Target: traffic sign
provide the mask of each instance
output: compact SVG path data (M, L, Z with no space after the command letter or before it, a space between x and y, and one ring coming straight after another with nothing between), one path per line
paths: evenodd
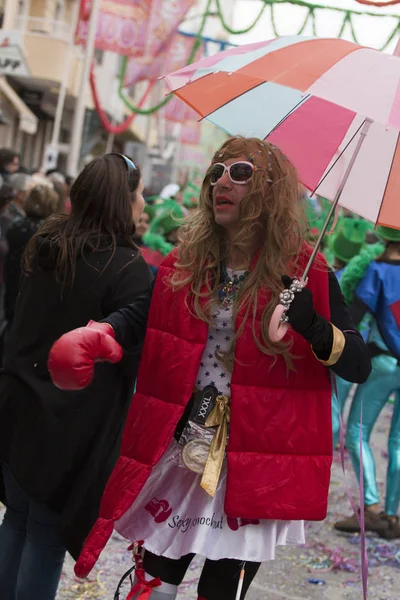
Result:
M45 149L43 169L46 172L53 169L57 168L58 159L59 151L57 147L50 144L48 144Z
M29 76L30 72L22 50L22 36L20 32L3 30L0 30L0 75Z

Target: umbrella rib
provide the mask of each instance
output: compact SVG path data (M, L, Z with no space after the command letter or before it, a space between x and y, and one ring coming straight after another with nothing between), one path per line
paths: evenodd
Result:
M315 194L318 189L336 165L339 160L343 155L349 146L355 138L359 133L364 125L366 121L365 118L364 120L354 134L350 139L335 161L319 182L317 186L311 194Z
M276 129L280 127L282 123L286 120L304 103L311 97L311 94L308 94L303 98L293 107L290 110L265 136L264 139L273 134Z
M385 198L390 178L393 168L397 150L400 140L400 132L398 135L396 146L393 155L391 166L388 175L384 193L383 192L382 199L380 205L379 210L376 221L375 220L375 225L379 223L380 216Z
M242 92L236 96L227 100L219 105L219 106L215 108L210 112L202 116L199 122L203 121L204 119L208 119L211 115L243 96L250 91L258 88L266 83L265 81L261 81L252 87ZM174 91L173 93L190 106L194 109L194 106L180 96ZM207 74L205 77L201 77L200 79L195 81L200 81L198 80L204 79L211 74Z

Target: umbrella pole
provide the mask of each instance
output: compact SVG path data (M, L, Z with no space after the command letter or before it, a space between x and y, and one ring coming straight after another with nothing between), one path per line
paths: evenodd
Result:
M304 272L301 279L301 283L305 285L308 275L314 260L318 252L329 225L332 216L336 209L342 193L361 148L367 134L372 123L372 119L366 119L360 133L359 139L348 166L339 187L326 220L314 248Z

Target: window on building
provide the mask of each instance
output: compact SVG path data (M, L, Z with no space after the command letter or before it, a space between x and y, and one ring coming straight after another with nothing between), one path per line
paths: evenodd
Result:
M103 63L104 55L104 51L99 49L95 49L94 54L94 58L96 65L101 66Z
M63 128L61 128L59 140L59 143L64 144L66 144L70 142L70 130Z
M18 15L26 15L28 12L28 5L26 0L18 0Z
M64 20L64 13L65 11L64 0L57 0L55 6L55 13L54 17L55 21L60 21Z

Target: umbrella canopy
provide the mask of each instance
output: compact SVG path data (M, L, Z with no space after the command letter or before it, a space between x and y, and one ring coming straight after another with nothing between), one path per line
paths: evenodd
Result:
M296 166L303 185L334 201L346 174L346 181L340 197L340 204L375 223L400 229L400 204L397 197L400 184L400 58L339 39L325 39L289 36L233 48L201 60L165 77L172 91L205 118L232 135L256 136L276 144ZM361 148L358 144L361 132L369 129ZM350 173L346 173L357 148L357 154ZM369 128L362 129L367 118Z

